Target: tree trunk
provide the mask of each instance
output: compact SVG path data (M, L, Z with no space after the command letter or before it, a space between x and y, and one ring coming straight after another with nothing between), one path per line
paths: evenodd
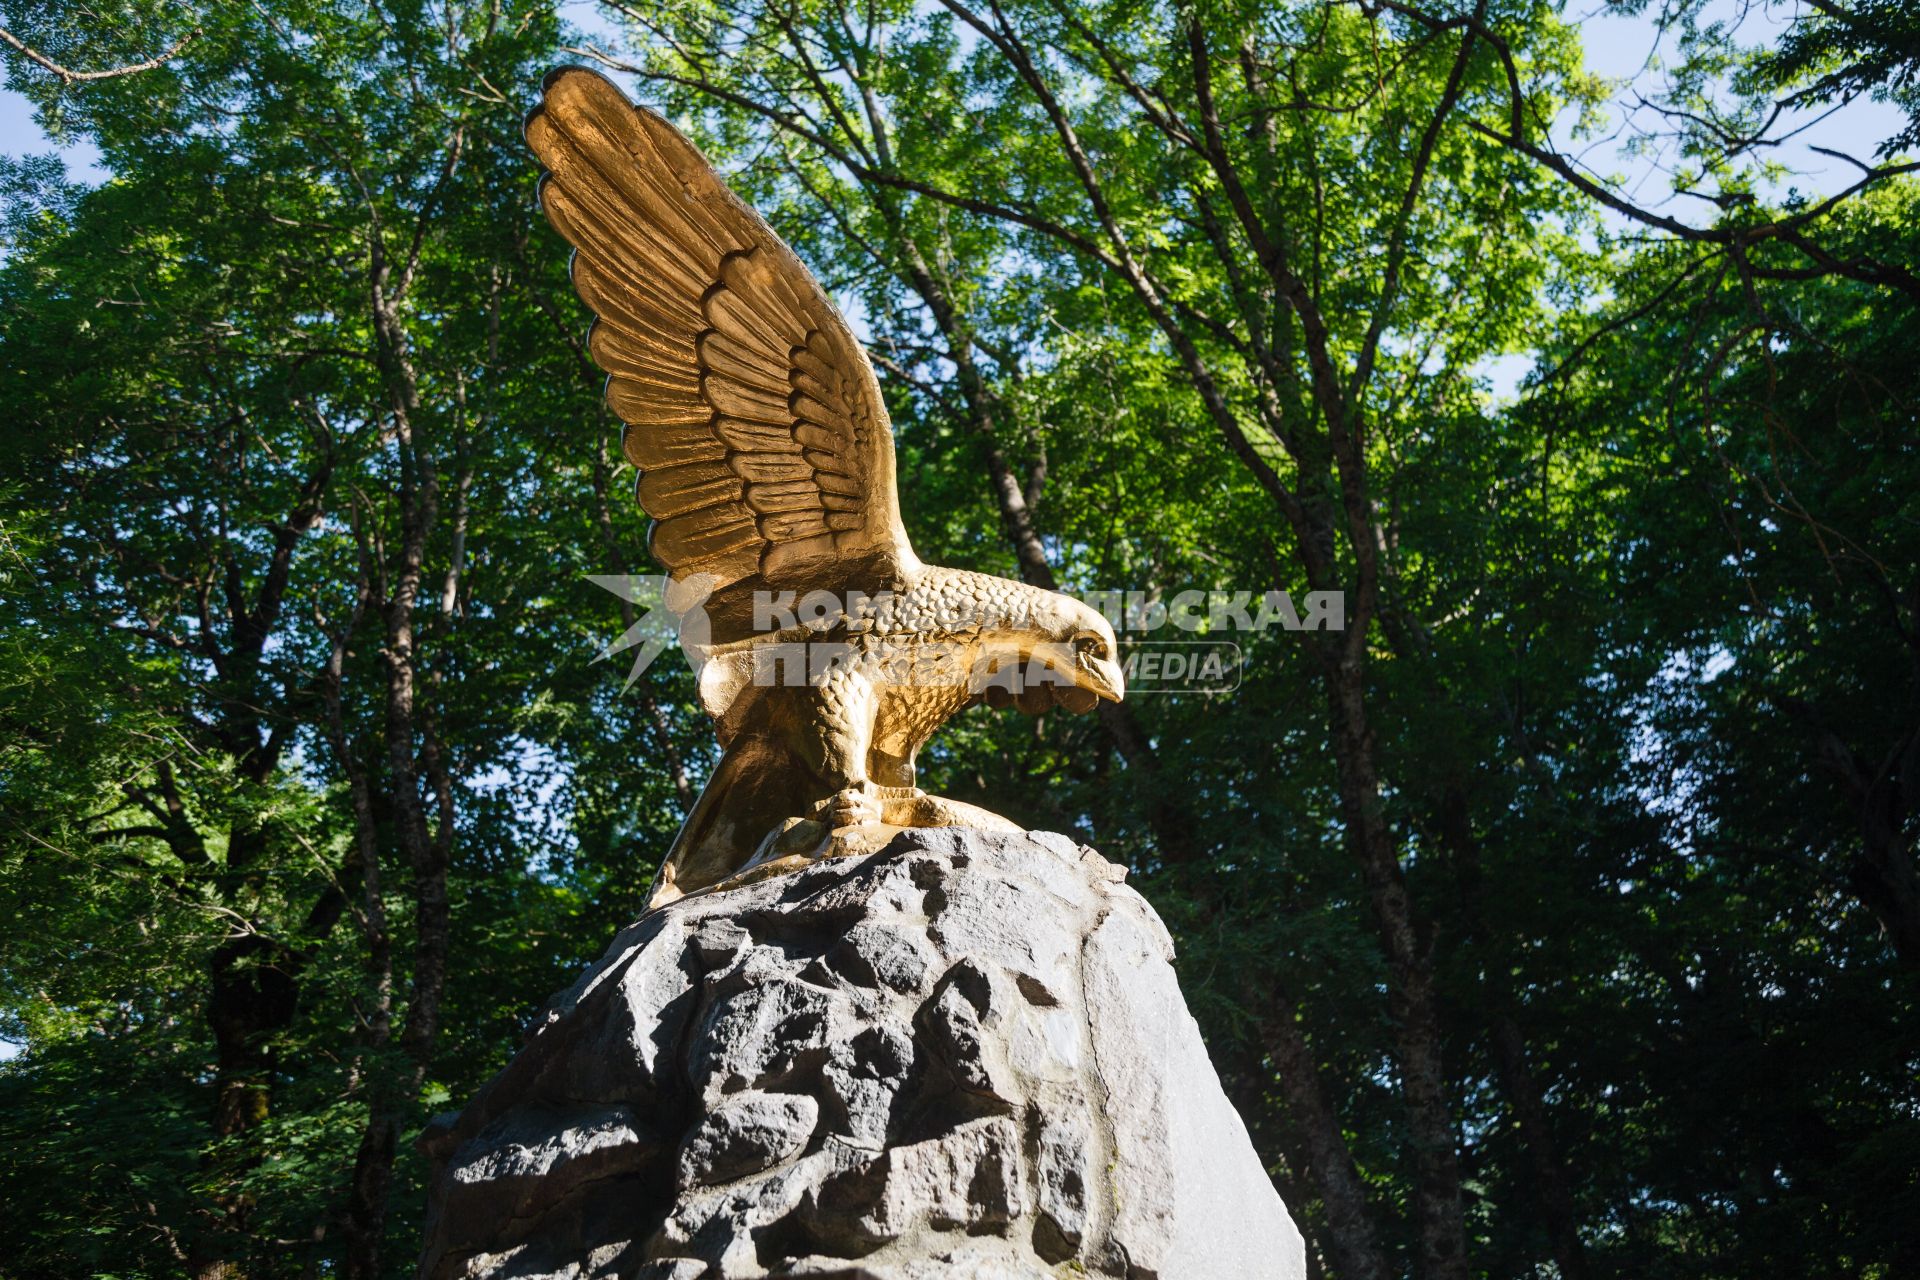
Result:
M1276 986L1262 1004L1260 1027L1265 1049L1323 1205L1328 1237L1326 1246L1340 1280L1389 1280L1394 1271L1378 1239L1366 1191L1353 1160L1339 1116L1328 1098L1309 1046L1297 1022L1294 1007Z
M398 1039L409 1065L403 1072L375 1064L368 1078L369 1115L356 1158L346 1217L346 1274L353 1280L378 1280L394 1164L403 1119L428 1071L437 1035L450 947L450 915L447 880L454 826L452 790L429 709L419 704L420 670L414 621L429 537L438 515L438 488L432 452L417 434L419 388L396 295L404 292L407 270L395 286L377 229L372 238L370 297L380 367L385 378L396 453L400 534L397 563L382 610L385 640L381 655L385 676L384 725L391 801L398 840L412 873L410 885L415 901L415 935L406 1016ZM429 830L423 790L432 791L437 830Z
M1414 1172L1416 1221L1419 1243L1418 1275L1425 1280L1465 1280L1467 1273L1463 1191L1442 1055L1442 1029L1433 972L1431 935L1417 924L1412 900L1383 809L1374 742L1365 707L1362 674L1357 662L1343 657L1326 663L1325 685L1330 706L1341 809L1348 847L1359 864L1389 969L1388 1010L1392 1022Z
M1458 875L1467 931L1481 946L1494 952L1481 984L1489 1011L1488 1030L1496 1071L1518 1127L1556 1265L1563 1280L1586 1280L1591 1273L1579 1233L1576 1206L1552 1132L1540 1087L1529 1064L1524 1036L1513 1014L1514 996L1506 977L1508 964L1485 921L1479 842L1472 831L1464 788L1449 785L1440 803L1439 834Z
M1799 698L1781 697L1777 702L1805 727L1812 740L1816 768L1838 777L1859 829L1861 844L1847 868L1848 887L1879 921L1900 962L1908 968L1920 968L1920 874L1916 873L1913 843L1906 833L1920 770L1920 725L1909 731L1878 764L1854 750L1831 726L1820 708Z

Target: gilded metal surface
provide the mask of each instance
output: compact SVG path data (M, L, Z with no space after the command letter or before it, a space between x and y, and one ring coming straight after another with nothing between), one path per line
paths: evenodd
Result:
M552 224L575 246L574 285L595 316L588 347L608 376L607 401L625 424L624 453L640 472L638 499L654 520L649 547L676 584L703 589L709 634L697 654L702 704L715 721L725 753L676 841L651 895L653 907L744 874L769 874L815 858L876 848L901 826L1012 826L981 809L925 793L914 785L916 752L950 715L982 699L1037 713L1057 705L1079 712L1124 694L1112 630L1101 614L1071 598L1005 579L922 564L902 525L890 423L868 359L834 305L791 251L721 180L684 136L594 72L570 67L551 74L526 136L544 166L541 201ZM767 599L810 597L838 602L794 626L768 613Z

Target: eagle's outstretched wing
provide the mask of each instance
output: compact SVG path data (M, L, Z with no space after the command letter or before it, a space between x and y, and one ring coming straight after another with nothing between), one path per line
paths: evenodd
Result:
M759 587L874 589L913 577L920 569L901 525L890 424L870 364L836 308L789 248L725 186L693 145L660 116L635 105L601 75L577 66L553 72L525 133L545 169L540 196L549 220L576 249L572 271L575 288L595 314L589 350L609 376L606 395L625 426L624 453L640 471L639 499L654 521L650 549L675 580L710 573L717 589L708 606L718 642L743 635L747 594Z

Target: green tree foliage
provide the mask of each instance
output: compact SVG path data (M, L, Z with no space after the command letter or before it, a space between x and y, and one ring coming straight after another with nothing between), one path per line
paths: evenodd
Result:
M1879 52L1833 43L1859 15L1816 6L1777 49L1736 51L1694 10L1669 103L1714 216L1698 223L1639 206L1556 151L1545 122L1601 103L1574 30L1549 6L746 3L612 8L623 48L588 46L550 8L326 2L186 8L134 0L102 23L0 2L12 75L55 129L96 142L108 180L81 188L45 158L4 161L0 417L10 428L0 540L0 990L0 1276L405 1274L425 1195L411 1139L506 1060L522 1020L629 920L713 752L683 667L662 661L629 690L595 654L634 614L586 576L650 568L558 240L541 223L519 123L551 64L598 56L676 116L845 301L872 347L895 421L906 519L923 555L1078 590L1345 593L1346 630L1239 633L1245 679L1232 694L1140 695L1094 719L968 712L923 762L933 788L1091 841L1126 862L1179 937L1183 977L1216 1061L1323 1273L1355 1277L1919 1275L1914 972L1920 964L1920 458L1915 457L1917 200L1896 156L1840 202L1763 201L1764 171L1727 120L1764 120L1771 98L1906 90L1895 5ZM1486 362L1520 352L1538 363L1511 403L1487 394Z
M1909 6L1877 0L1851 6L1826 3L1815 6L1816 16L1788 31L1776 52L1755 60L1757 76L1770 87L1789 90L1788 99L1795 103L1832 104L1865 95L1889 101L1908 114L1908 124L1881 146L1881 154L1890 155L1920 145L1920 21Z

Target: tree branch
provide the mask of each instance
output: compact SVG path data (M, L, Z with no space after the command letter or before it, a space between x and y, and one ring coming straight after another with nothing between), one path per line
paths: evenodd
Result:
M59 64L25 43L4 28L0 28L0 40L13 47L29 60L55 75L66 87L78 83L99 81L132 75L157 68L175 56L189 43L201 34L201 28L195 27L156 57L138 63L97 71L75 71Z

